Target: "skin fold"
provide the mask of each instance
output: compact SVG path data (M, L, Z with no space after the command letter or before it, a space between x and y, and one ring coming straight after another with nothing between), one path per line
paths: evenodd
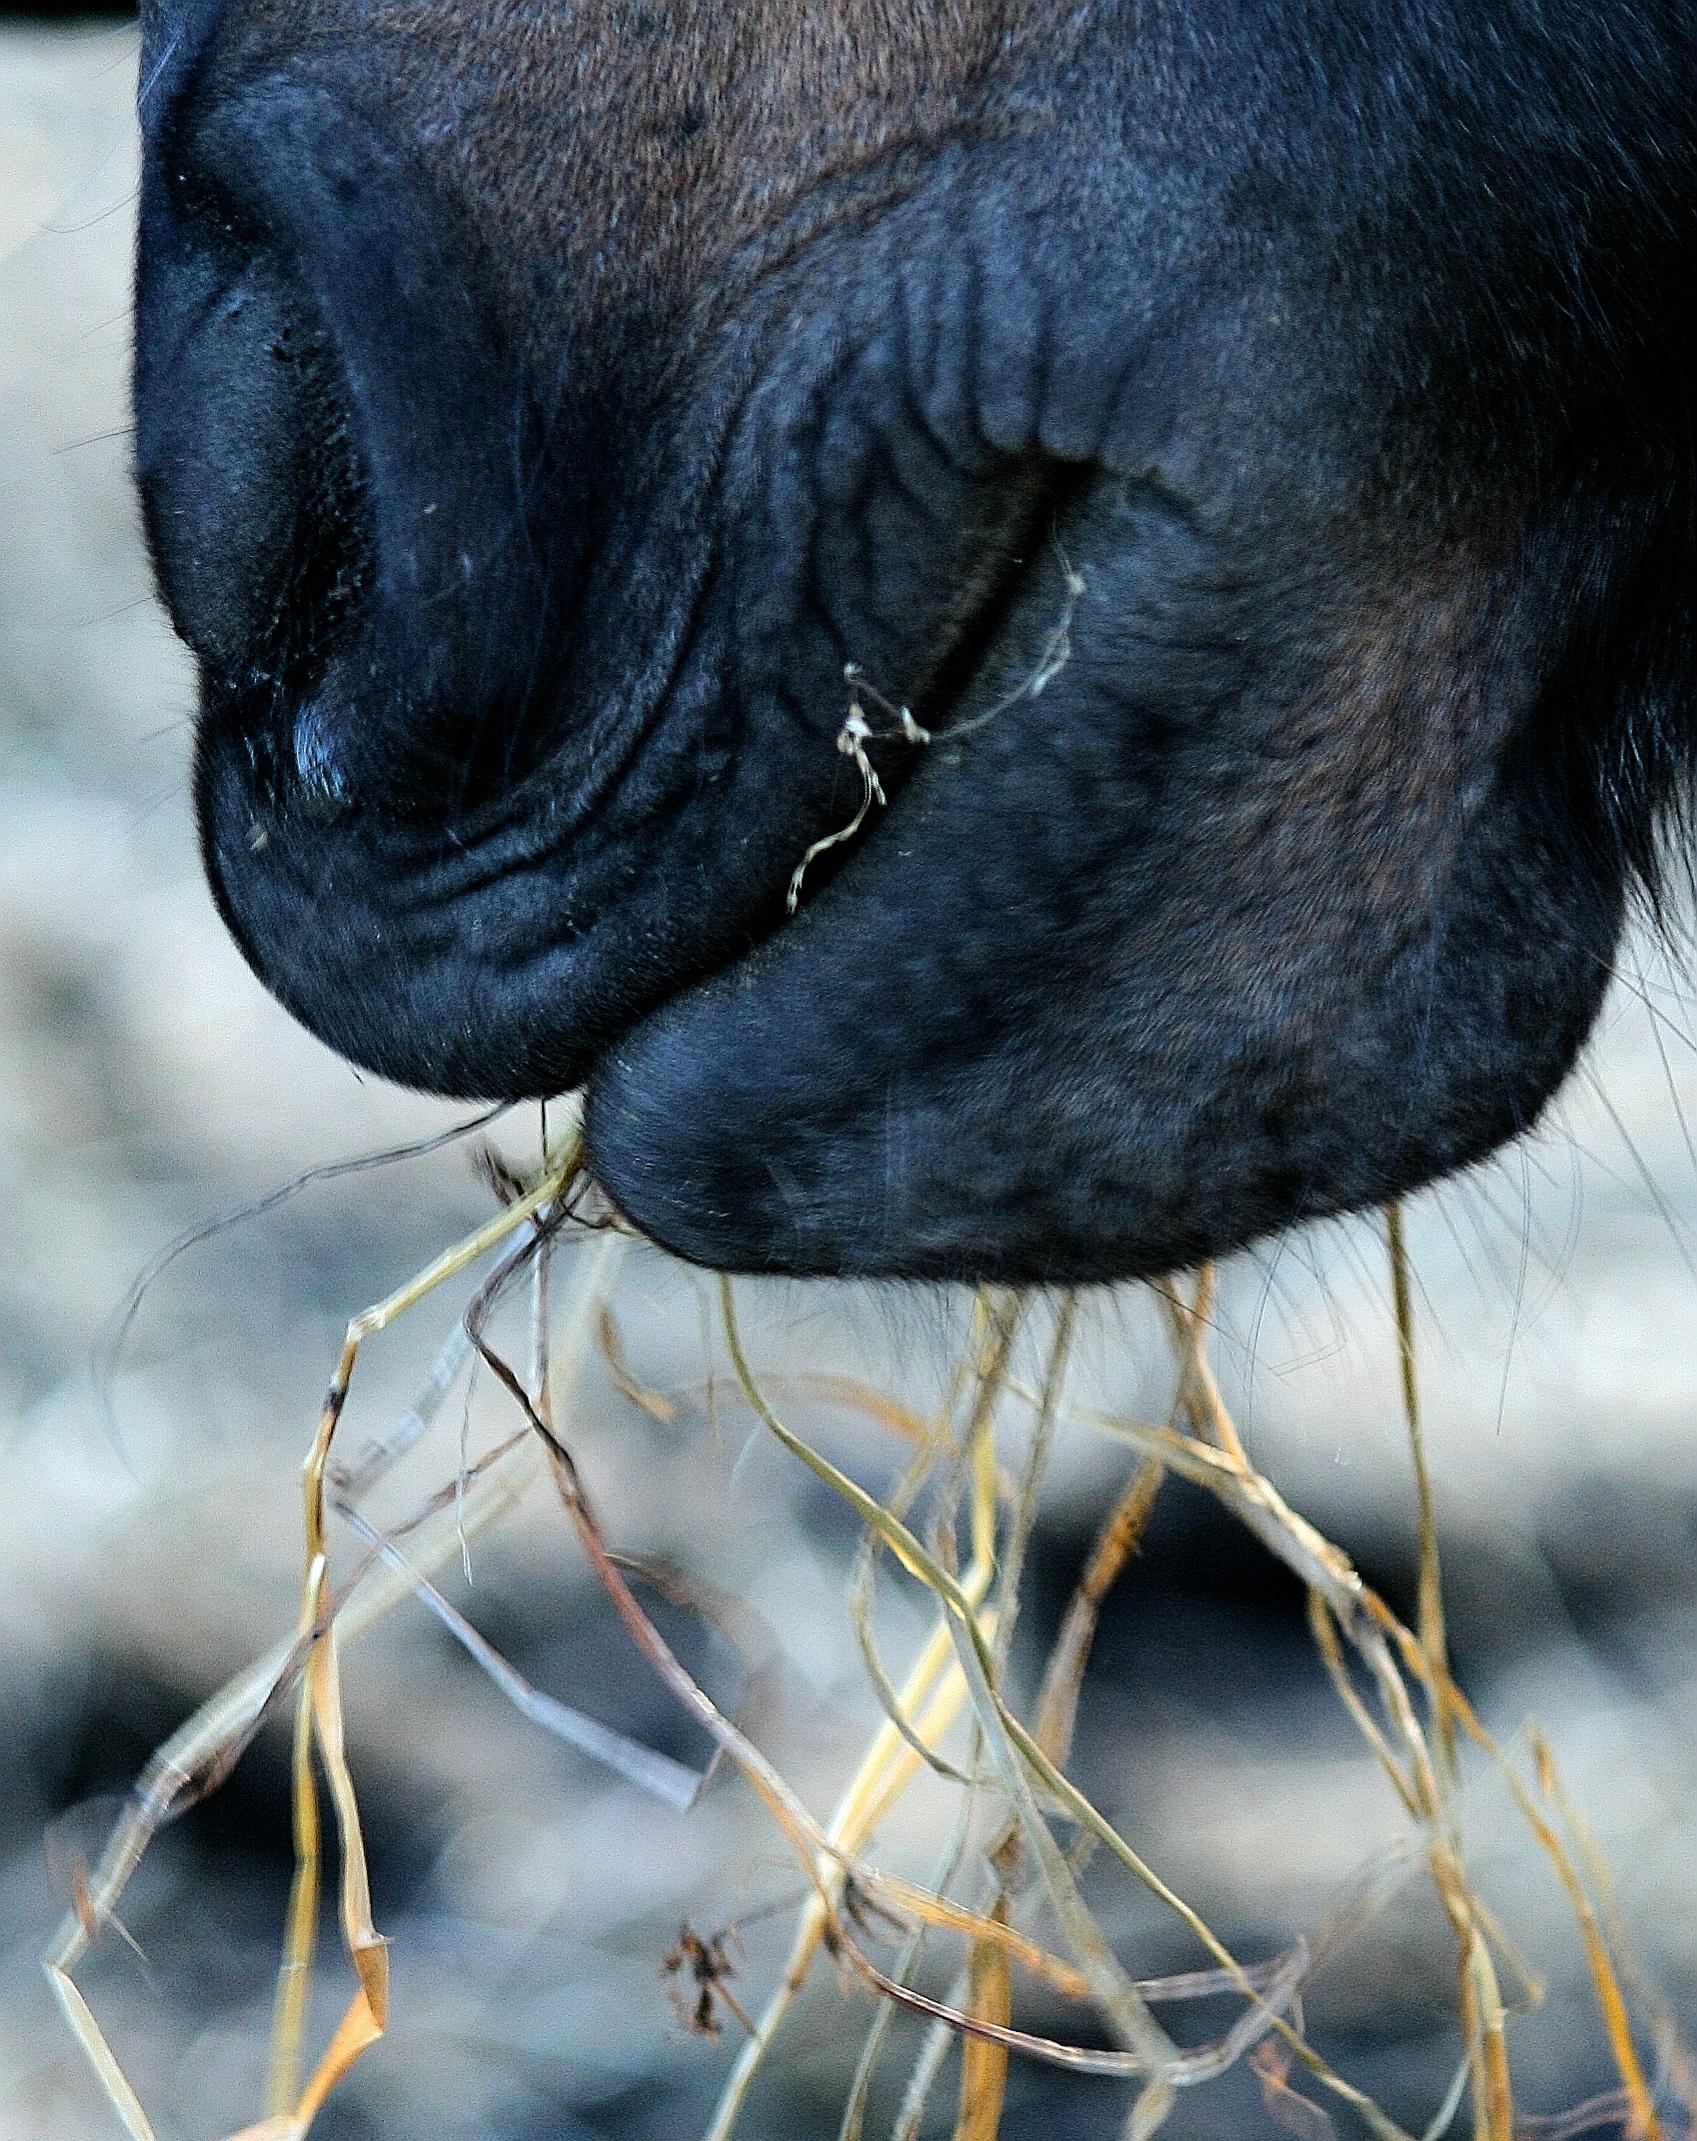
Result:
M1625 910L1683 793L1692 727L1693 367L1684 319L1697 262L1697 31L1685 6L1541 0L1145 0L1145 5L873 4L148 0L136 372L138 472L161 587L202 671L196 790L213 893L255 971L333 1048L402 1083L483 1099L583 1091L593 1165L618 1205L680 1254L729 1269L1081 1282L1180 1267L1305 1217L1377 1202L1476 1160L1529 1126L1572 1065L1607 985Z

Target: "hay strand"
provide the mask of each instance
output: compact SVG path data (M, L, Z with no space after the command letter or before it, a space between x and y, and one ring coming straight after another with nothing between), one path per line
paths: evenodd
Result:
M1420 1409L1412 1283L1401 1211L1386 1212L1390 1298L1419 1539L1418 1609L1409 1628L1252 1461L1208 1358L1217 1283L1211 1267L1155 1288L1173 1348L1172 1406L1161 1425L1074 1406L1067 1391L1078 1304L982 1289L942 1404L932 1416L853 1377L760 1378L752 1365L730 1280L719 1281L718 1327L739 1392L762 1430L846 1506L861 1529L844 1605L880 1715L824 1817L684 1667L632 1589L632 1564L605 1537L572 1449L569 1422L583 1366L598 1351L614 1390L671 1430L684 1408L633 1375L612 1301L624 1234L605 1230L579 1248L565 1306L555 1317L552 1265L580 1178L581 1153L570 1139L526 1182L491 1164L499 1212L349 1324L302 1474L302 1580L293 1630L216 1694L157 1752L44 1960L56 1998L129 2141L155 2141L147 2115L74 1978L158 1829L226 1776L266 1717L293 1695L292 1777L296 1872L285 1921L263 2116L233 2141L303 2141L333 2090L388 2026L388 1948L373 1921L341 1687L341 1652L409 1596L419 1599L523 1715L679 1811L696 1804L708 1775L660 1755L531 1686L436 1588L436 1573L546 1475L637 1652L754 1792L805 1880L784 1964L758 2004L730 1991L735 1931L682 1934L665 1967L698 2032L716 2041L721 2011L744 2026L705 2139L729 2141L821 1953L873 2008L842 2115L841 2141L863 2141L874 2086L899 2015L924 2025L891 2135L913 2141L957 2045L952 2141L997 2141L1014 2056L1137 2085L1124 2133L1143 2141L1170 2115L1177 2094L1247 2065L1270 2119L1303 2141L1337 2141L1339 2104L1380 2141L1411 2137L1311 2041L1303 2001L1310 1980L1423 1873L1454 1931L1461 2059L1422 2136L1441 2141L1467 2106L1476 2141L1568 2141L1611 2118L1638 2141L1665 2141L1659 2088L1692 2110L1691 2065L1669 2016L1631 1964L1603 1862L1536 1727L1528 1777L1477 1717L1449 1663L1436 1503ZM1341 1892L1308 1940L1244 1961L1068 1773L1081 1689L1105 1600L1127 1572L1169 1473L1202 1488L1302 1581L1314 1646L1342 1707L1392 1789L1408 1833ZM1507 2022L1541 1994L1469 1873L1461 1784L1466 1749L1501 1776L1574 1914L1619 2088L1559 2116L1516 2117ZM1135 1459L1087 1555L1026 1707L1009 1680L1025 1568L1055 1437L1078 1431L1115 1441ZM455 1278L493 1257L482 1284L443 1342L413 1406L342 1466L334 1445L361 1349ZM387 1532L361 1514L359 1500L428 1430L471 1360L483 1361L516 1407L515 1431ZM1140 1980L1122 1963L1080 1878L1092 1851L1103 1877L1136 1881L1196 1943L1198 1967ZM789 1424L773 1399L780 1386L849 1408L898 1438L906 1454L892 1485L876 1494ZM339 1934L354 1988L329 2041L309 2064L305 2042L325 1847L322 1790L339 1837ZM948 1835L926 1882L874 1863L874 1838L922 1777L953 1799ZM874 1630L880 1582L911 1590L930 1620L906 1666L888 1664ZM1095 2011L1107 2048L1022 2025L1025 1984ZM490 1338L492 1312L529 1273L529 1357L520 1373ZM1217 2035L1201 2044L1168 2033L1155 2010L1224 1997L1238 2004ZM331 1575L329 1518L344 1520L364 1557L338 1590ZM937 1943L957 1954L945 1997L914 1985L920 1959ZM701 1584L684 1578L674 1592L722 1622ZM1022 1456L1003 1452L1020 1407L1028 1420ZM1029 1386L1015 1369L1048 1330ZM1065 659L1065 621L1045 659Z

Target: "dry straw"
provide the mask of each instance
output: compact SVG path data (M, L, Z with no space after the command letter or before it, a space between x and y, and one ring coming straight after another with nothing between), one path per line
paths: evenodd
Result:
M1669 2015L1629 1965L1603 1866L1536 1731L1524 1770L1486 1730L1450 1673L1432 1498L1419 1412L1408 1267L1399 1213L1387 1214L1389 1265L1420 1529L1418 1616L1409 1628L1249 1459L1208 1362L1213 1273L1157 1286L1176 1364L1170 1415L1157 1424L1080 1410L1066 1395L1076 1303L983 1289L945 1400L932 1418L853 1383L832 1386L908 1446L896 1485L876 1496L786 1424L748 1360L729 1280L719 1282L721 1331L743 1400L772 1437L850 1507L863 1530L845 1605L884 1718L823 1816L687 1672L647 1614L595 1516L572 1454L570 1423L583 1370L598 1343L616 1386L664 1419L676 1408L631 1376L611 1313L626 1232L606 1218L592 1231L579 1147L570 1139L525 1183L491 1171L504 1208L349 1328L304 1471L304 1568L297 1626L203 1706L155 1755L45 1960L56 1996L131 2141L153 2141L153 2128L74 1979L78 1964L115 1917L127 1882L160 1826L223 1781L269 1713L292 1699L296 1877L286 1920L264 2115L234 2141L303 2141L330 2092L387 2027L387 1947L372 1922L355 1785L345 1753L339 1654L410 1596L423 1600L525 1713L674 1805L688 1806L706 1780L530 1688L433 1588L433 1575L547 1477L639 1652L761 1800L805 1880L786 1963L755 2014L729 1990L730 1937L687 1932L668 1961L681 2014L716 2038L724 2010L743 2031L706 2136L729 2141L762 2068L783 2059L785 2018L821 1954L835 1965L845 2002L871 2017L840 2122L841 2141L859 2141L898 2013L925 2023L891 2133L902 2141L951 2116L954 2141L993 2141L1001 2129L1010 2055L1136 2083L1127 2136L1153 2135L1186 2090L1248 2064L1272 2120L1308 2141L1363 2127L1380 2141L1439 2141L1467 2113L1478 2141L1558 2141L1608 2123L1646 2141L1697 2129L1692 2068ZM1075 1712L1100 1608L1138 1543L1168 1474L1202 1487L1303 1581L1318 1655L1407 1816L1405 1840L1351 1886L1307 1939L1271 1958L1239 1959L1068 1776ZM1468 1742L1501 1774L1577 1917L1619 2088L1561 2118L1516 2119L1509 2024L1540 1996L1471 1878L1458 1776ZM1313 2045L1304 2027L1303 1990L1312 1974L1425 1873L1453 1930L1462 2060L1421 2136L1411 2136ZM1010 1700L1007 1669L1024 1565L1054 1434L1066 1422L1126 1448L1129 1474L1085 1562L1027 1713ZM361 1348L446 1282L493 1259L411 1412L343 1465L333 1443ZM378 1533L357 1502L428 1426L473 1355L487 1362L515 1404L513 1432L392 1532ZM1140 1982L1112 1947L1080 1883L1089 1856L1102 1854L1168 1909L1196 1942L1197 1969ZM356 1987L340 2024L309 2069L303 2053L324 1857L321 1776L340 1835L340 1924ZM881 1824L925 1775L955 1794L956 1818L929 1883L899 1877L869 1856ZM895 1579L928 1596L932 1630L901 1666L881 1656L873 1622L878 1583ZM1021 1979L1091 2010L1108 2047L1036 2034L1014 2020ZM491 1310L529 1274L532 1357L521 1373L489 1341ZM1235 2018L1213 2042L1180 2046L1161 2019L1175 2005L1235 1997ZM353 1574L333 1588L327 1530L338 1512L363 1545ZM915 1986L921 1958L941 1947L955 1954L953 1985L939 1998ZM1015 1374L1015 1350L1040 1337L1047 1364L1034 1385ZM556 1315L548 1273L570 1244L570 1297ZM952 2072L953 2112L935 2101Z

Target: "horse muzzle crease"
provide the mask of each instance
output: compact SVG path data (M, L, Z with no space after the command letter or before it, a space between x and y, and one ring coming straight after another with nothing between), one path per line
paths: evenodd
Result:
M586 1088L590 1149L620 1207L683 1254L731 1268L1078 1281L1165 1269L1460 1168L1532 1123L1584 1041L1690 728L1691 388L1661 316L1697 258L1697 149L1677 99L1639 108L1683 38L1633 19L1587 35L1587 83L1659 151L1628 169L1607 126L1586 154L1556 128L1580 13L1547 9L1510 70L1456 69L1391 24L1282 56L1227 10L1202 62L1177 0L1142 27L985 5L893 23L678 9L668 38L640 37L616 8L468 14L441 0L354 23L317 0L293 17L233 1L150 33L137 334L138 462L155 561L204 687L197 780L207 869L226 919L266 984L332 1047L403 1083L492 1099Z

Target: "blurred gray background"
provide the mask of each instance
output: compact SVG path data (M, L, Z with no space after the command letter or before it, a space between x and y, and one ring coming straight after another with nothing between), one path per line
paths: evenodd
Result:
M119 2130L55 2015L36 1963L77 1863L155 1742L294 1616L299 1461L345 1318L491 1209L462 1148L322 1185L186 1255L149 1294L102 1407L92 1367L131 1279L170 1237L320 1164L430 1135L455 1112L361 1079L289 1025L227 943L200 882L186 785L193 677L152 598L127 477L125 370L134 170L134 32L122 23L73 20L0 26L0 2141L96 2141ZM1694 1003L1680 960L1640 937L1580 1077L1534 1142L1413 1208L1425 1388L1462 1676L1502 1733L1540 1716L1613 1862L1637 1947L1681 2016L1697 2014L1697 1324ZM682 1917L706 1930L795 1887L748 1793L724 1779L686 1816L644 1799L508 1710L422 1613L408 1607L349 1664L350 1734L369 1811L379 1923L394 1938L395 2026L321 2121L334 2141L524 2141L697 2132L730 2057L678 2026L659 1969ZM1272 1953L1399 1827L1390 1796L1335 1706L1308 1647L1297 1586L1193 1492L1170 1485L1146 1550L1111 1602L1085 1704L1078 1772L1159 1869L1249 1955ZM592 1372L568 1424L614 1538L673 1558L748 1601L769 1627L776 1665L760 1731L822 1810L875 1718L841 1598L853 1529L728 1400L708 1418L698 1288L655 1256L628 1268L619 1310L632 1363L680 1408L663 1422ZM111 1942L86 1979L163 2137L212 2141L258 2116L274 1946L289 1869L284 1754L268 1734L221 1795L162 1837L127 1902L147 1970ZM1224 1275L1220 1369L1258 1461L1407 1608L1414 1535L1380 1235L1364 1223L1314 1229ZM703 1750L634 1661L558 1515L541 1499L476 1549L454 1595L536 1682L690 1761ZM1454 2067L1451 1955L1436 1913L1413 1891L1314 1984L1309 2014L1330 2052L1419 2132ZM1554 2113L1610 2083L1577 1944L1555 1890L1488 1781L1469 1787L1484 1886L1550 1984L1543 2011L1514 2027L1529 2113ZM786 1286L747 1292L754 1344L771 1369L849 1368L920 1397L939 1386L960 1303ZM867 2010L824 1970L743 2127L749 2137L830 2136ZM1089 1533L1127 1473L1124 1453L1079 1435L1062 1438L1037 1549L1027 1633L1051 1632ZM1108 1403L1159 1412L1169 1368L1148 1303L1136 1294L1091 1303L1077 1381ZM362 1364L348 1435L370 1433L403 1408L458 1307L445 1297ZM1009 2135L1114 2133L1124 2093L1015 2067ZM1137 1975L1194 1966L1174 1926L1102 1875L1103 1912ZM410 1474L415 1499L506 1424L486 1376ZM1186 2098L1170 2131L1199 2138L1275 2131L1243 2077ZM794 1409L839 1458L881 1483L897 1454L876 1428L797 1396ZM921 1798L878 1849L916 1871L935 1850L938 1801ZM747 1932L742 1995L760 1997L783 1944L781 1920ZM914 2041L900 2030L868 2132L882 2134ZM892 1597L884 1636L897 1659L921 1624ZM536 1126L511 1116L497 1141L528 1164Z

